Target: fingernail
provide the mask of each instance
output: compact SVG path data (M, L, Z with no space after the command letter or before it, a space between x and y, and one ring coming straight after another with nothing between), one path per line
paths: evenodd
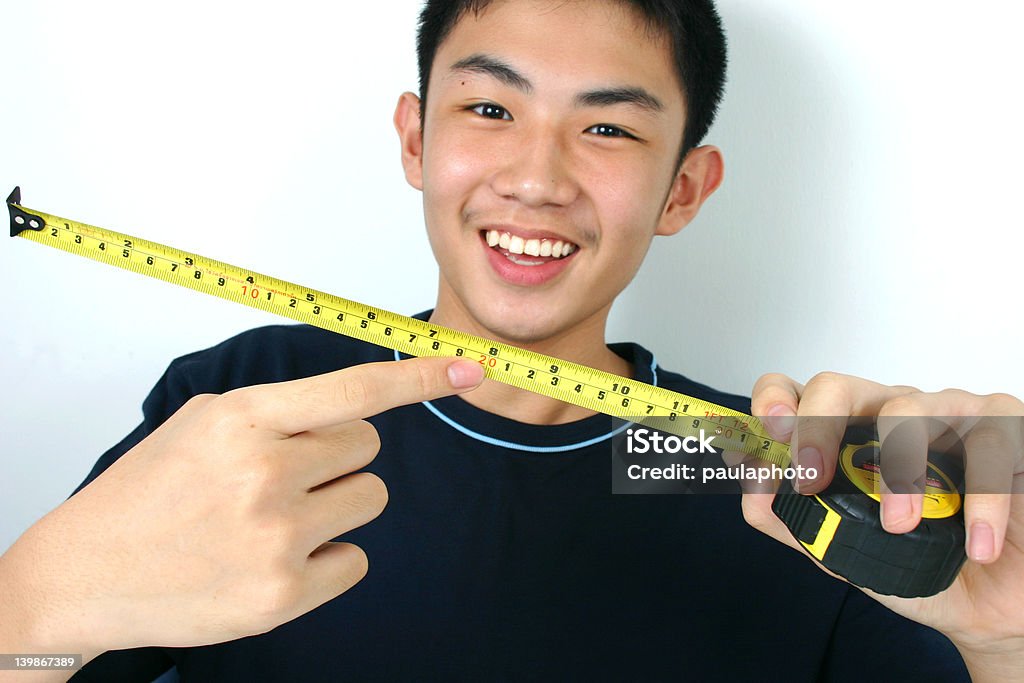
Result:
M891 527L909 518L912 514L912 494L900 493L894 493L883 496L883 510L884 526Z
M484 372L483 368L479 364L472 361L457 361L448 366L447 371L448 376L451 383L454 388L464 388L473 387L479 384L482 380Z
M823 458L818 449L811 447L804 447L798 453L797 464L799 468L802 468L802 475L797 482L797 486L798 492L803 493L806 489L814 484L822 474L823 468Z
M792 433L795 414L789 407L784 404L775 404L768 410L763 422L775 439L784 439Z
M968 553L971 560L977 562L988 562L994 557L995 543L993 530L986 522L976 522L971 525L968 537Z

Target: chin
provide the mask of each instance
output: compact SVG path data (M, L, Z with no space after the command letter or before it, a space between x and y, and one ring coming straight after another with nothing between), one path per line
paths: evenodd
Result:
M502 341L522 346L542 342L557 336L572 326L572 321L563 314L552 310L537 311L536 307L524 304L517 306L511 306L503 310L497 307L483 305L483 310L474 311L473 317L483 329L483 334L497 338Z

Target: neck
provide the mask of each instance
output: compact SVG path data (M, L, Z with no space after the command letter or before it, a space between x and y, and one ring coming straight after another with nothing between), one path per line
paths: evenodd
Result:
M510 340L489 330L472 316L463 306L444 297L439 297L438 303L430 318L431 322L489 339L627 377L632 377L633 369L628 362L610 350L605 343L605 327L610 306L604 308L580 323L542 339ZM546 425L567 423L595 415L593 411L491 380L485 380L480 387L468 393L461 394L460 398L485 411L524 423Z

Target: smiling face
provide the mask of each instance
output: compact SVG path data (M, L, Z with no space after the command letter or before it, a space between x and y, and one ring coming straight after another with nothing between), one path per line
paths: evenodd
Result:
M679 173L674 173L682 139L685 105L667 40L651 34L631 10L616 1L544 2L509 0L493 3L481 14L465 13L439 48L432 67L423 132L419 137L418 100L410 94L403 95L395 118L403 143L403 160L409 182L424 193L425 222L440 269L439 295L434 320L526 346L565 336L581 328L602 331L611 303L635 275L655 234L670 234L682 228L720 181L720 157L714 148L702 148L690 154Z

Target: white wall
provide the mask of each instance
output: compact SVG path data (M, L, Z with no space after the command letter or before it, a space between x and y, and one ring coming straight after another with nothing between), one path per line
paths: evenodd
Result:
M935 390L950 385L1024 395L1020 285L1019 159L1023 156L1018 70L1024 51L1016 34L1024 12L1011 2L894 2L823 3L818 0L720 0L732 46L730 83L721 118L710 139L727 153L728 181L699 219L679 237L658 241L649 264L614 311L610 339L634 338L655 350L662 364L728 390L746 393L762 372L781 371L802 379L827 368ZM436 271L422 229L419 197L402 179L390 112L401 90L415 89L414 28L418 0L355 4L302 1L280 4L179 1L159 10L141 3L46 1L7 4L0 57L6 84L0 95L5 144L0 155L0 192L21 184L25 205L147 237L405 313L430 307ZM141 400L171 358L276 319L34 245L9 239L0 245L4 322L0 335L0 549L67 496L101 453L138 423ZM384 253L409 274L400 281L386 278L372 262L351 255Z

